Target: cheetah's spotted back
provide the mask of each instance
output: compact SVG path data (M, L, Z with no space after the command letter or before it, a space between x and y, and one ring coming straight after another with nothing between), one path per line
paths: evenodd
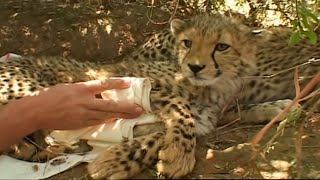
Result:
M289 91L294 88L292 67L302 64L312 58L320 58L319 44L312 46L306 42L292 47L287 46L289 34L288 30L258 32L238 22L218 14L214 15L202 14L187 21L177 20L171 21L171 32L167 31L150 39L135 52L127 57L121 63L106 65L87 63L82 63L68 59L46 58L25 58L20 61L7 62L0 70L1 76L1 102L5 103L16 97L22 97L38 88L64 82L73 82L94 79L100 79L112 76L125 76L148 77L152 81L151 102L154 113L158 115L165 126L164 130L160 128L143 136L109 147L94 161L88 165L89 172L93 178L130 178L153 164L157 164L157 170L164 176L174 178L181 177L192 171L195 163L195 156L196 136L200 138L215 130L217 123L225 123L234 118L238 113L234 112L235 99L239 99L241 111L241 117L250 123L257 123L270 119L284 108L290 101L285 99L294 97L295 90ZM320 70L320 63L317 61L306 66L299 68L300 75L306 79L312 76ZM218 119L223 108L231 102L234 102L222 119ZM285 70L289 70L273 77L266 78L263 76L275 74ZM135 131L146 131L142 127ZM15 91L13 87L22 87Z

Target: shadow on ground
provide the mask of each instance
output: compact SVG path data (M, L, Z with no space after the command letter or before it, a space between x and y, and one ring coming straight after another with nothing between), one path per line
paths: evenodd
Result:
M169 27L165 22L170 18L171 14L161 8L152 8L153 16L148 18L146 13L151 11L147 4L136 1L129 3L106 3L102 6L77 3L61 3L65 1L56 1L42 5L39 1L13 0L0 3L0 55L10 52L22 55L39 55L72 57L79 60L102 61L107 61L129 51L142 42L148 34ZM320 156L319 149L320 145L319 126L320 121L318 117L303 123L304 129L302 143L302 153L297 155L296 150L296 142L297 130L301 123L286 129L283 136L276 141L268 153L257 154L256 158L252 160L253 154L249 143L256 131L261 130L261 126L255 126L245 127L236 125L220 130L217 134L202 138L197 148L197 163L193 172L186 178L223 178L227 179L236 178L320 178ZM82 164L48 179L68 179L72 178L83 179L88 179L85 168L86 164ZM150 169L135 178L156 178L156 172ZM277 128L273 128L264 139L268 141L275 132Z

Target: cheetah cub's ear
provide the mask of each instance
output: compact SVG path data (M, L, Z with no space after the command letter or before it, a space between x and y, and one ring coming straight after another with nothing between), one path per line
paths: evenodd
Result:
M175 36L177 35L185 28L186 24L186 22L182 20L178 19L173 19L172 21L171 19L170 26L171 31Z
M253 39L254 38L255 41L258 42L262 43L269 40L270 36L270 32L268 30L262 29L254 29L250 31L250 35Z

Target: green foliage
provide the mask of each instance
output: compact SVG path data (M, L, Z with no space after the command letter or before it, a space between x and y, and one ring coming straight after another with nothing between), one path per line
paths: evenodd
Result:
M298 121L301 120L306 117L306 115L302 108L295 108L286 114L286 115L279 124L276 131L270 140L265 144L264 151L266 153L270 153L270 151L274 149L276 144L278 144L278 142L276 141L278 137L282 136L284 133L287 125L288 126L295 126Z
M309 40L310 43L315 44L317 43L318 38L316 32L315 34L315 29L319 24L320 22L317 16L308 8L307 8L305 4L296 4L297 8L296 9L297 12L296 19L292 22L293 26L293 33L290 38L289 43L289 45L293 45L299 43L301 39L305 38Z
M288 123L290 125L295 125L298 121L304 117L305 117L305 115L304 111L300 108L296 108L294 109L288 113L284 119L288 122L285 123Z

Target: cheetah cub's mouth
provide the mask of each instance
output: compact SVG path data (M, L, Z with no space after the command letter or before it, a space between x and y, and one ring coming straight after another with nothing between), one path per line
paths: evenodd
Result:
M255 42L259 39L256 32L254 34L251 28L245 25L240 22L236 22L229 18L220 14L209 15L203 14L204 15L194 17L186 21L175 19L171 20L171 31L176 40L175 48L181 68L182 75L189 80L192 85L199 86L210 86L226 79L231 79L239 77L247 73L250 68L254 67L255 61Z
M194 76L191 76L187 77L187 78L192 85L197 86L208 86L212 85L216 83L217 80L218 82L218 78L212 79L214 80L210 80L200 77Z

